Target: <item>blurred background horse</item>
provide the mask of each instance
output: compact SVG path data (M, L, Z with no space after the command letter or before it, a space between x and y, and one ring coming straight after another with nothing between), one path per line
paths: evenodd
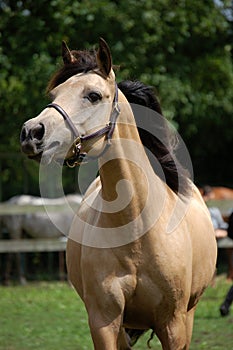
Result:
M211 200L225 200L232 199L233 201L233 189L226 187L221 186L219 187L211 186L207 185L199 188L199 189L202 195L204 195L206 191L207 193L208 191Z
M68 235L70 225L74 215L74 211L79 207L82 197L77 194L70 194L66 196L58 198L44 198L27 195L14 196L7 201L1 204L9 209L14 208L17 214L0 215L1 234L1 238L13 239L17 240L25 238L42 239L42 238L51 239L61 238ZM26 281L23 261L24 259L25 253L6 253L3 265L2 278L5 284L9 284L14 262L17 277L22 285ZM49 216L44 207L45 205L49 211ZM73 208L73 210L69 210L69 208Z

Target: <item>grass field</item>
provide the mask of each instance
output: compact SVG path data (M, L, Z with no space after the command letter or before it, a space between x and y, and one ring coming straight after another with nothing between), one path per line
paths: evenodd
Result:
M43 350L88 350L93 349L88 328L85 308L75 292L67 283L51 282L42 282L38 283L30 283L25 286L20 286L0 287L0 350L34 350L38 349ZM226 281L225 275L222 275L217 278L215 287L209 287L198 306L195 319L194 329L191 350L197 350L201 349L216 350L220 349L229 350L233 350L233 306L232 309L232 315L224 318L220 317L219 312L219 306L223 300L227 291L230 286ZM137 344L133 349L138 350L147 349L146 343L150 335L148 332ZM152 350L162 349L156 337L151 342Z

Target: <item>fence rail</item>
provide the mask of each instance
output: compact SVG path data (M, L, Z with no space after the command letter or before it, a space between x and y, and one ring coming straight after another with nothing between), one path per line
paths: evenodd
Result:
M22 239L18 240L14 239L8 240L0 240L0 253L16 253L21 252L19 253L28 252L54 252L65 251L66 249L66 244L67 240L64 236L64 238L52 239Z

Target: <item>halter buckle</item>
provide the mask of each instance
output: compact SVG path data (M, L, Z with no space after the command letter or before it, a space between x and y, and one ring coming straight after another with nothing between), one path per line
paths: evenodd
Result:
M73 148L72 152L75 156L79 156L81 149L81 139L79 136L78 139L77 137L73 143Z

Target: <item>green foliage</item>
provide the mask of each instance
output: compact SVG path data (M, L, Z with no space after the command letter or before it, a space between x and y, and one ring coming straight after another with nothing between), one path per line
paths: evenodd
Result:
M100 35L106 39L112 50L114 64L119 65L120 69L117 74L117 79L137 79L155 86L160 98L165 116L170 119L177 128L188 147L193 161L196 181L232 185L233 167L230 154L233 136L233 80L232 57L233 15L231 0L217 1L209 0L205 1L169 0L135 0L123 1L91 0L75 1L54 0L49 2L45 0L34 1L30 0L20 1L0 0L0 101L1 121L0 136L1 140L0 153L5 155L2 162L4 198L21 191L24 174L19 146L19 134L23 122L37 114L46 104L45 88L50 76L60 63L60 46L62 40L66 40L71 48L91 48L95 46ZM12 173L11 165L6 156L9 151L14 157L15 180L19 184L10 189L6 173ZM33 187L36 191L36 166L32 163L26 167L31 169Z

